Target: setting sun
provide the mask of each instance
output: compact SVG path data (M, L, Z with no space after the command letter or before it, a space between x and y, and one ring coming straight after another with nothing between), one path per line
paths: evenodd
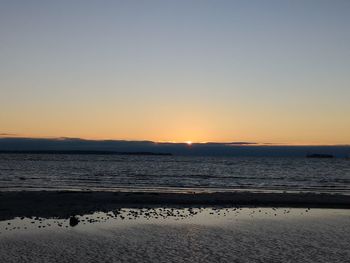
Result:
M0 262L97 262L114 261L131 262L253 262L349 262L350 224L350 0L310 0L306 1L244 0L92 1L0 0Z

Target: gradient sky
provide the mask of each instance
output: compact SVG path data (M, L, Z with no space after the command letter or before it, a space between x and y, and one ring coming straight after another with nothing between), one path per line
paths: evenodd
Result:
M151 1L32 1L0 0L0 132L32 137L77 137L95 139L116 139L170 141L246 141L293 144L350 144L350 1L343 0L267 1L189 1Z

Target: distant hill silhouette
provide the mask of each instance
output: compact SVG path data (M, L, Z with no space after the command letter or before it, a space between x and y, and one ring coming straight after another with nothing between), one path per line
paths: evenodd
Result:
M297 146L265 145L259 145L253 142L238 142L218 143L214 142L206 143L194 143L190 145L183 143L161 143L149 141L134 141L112 140L86 140L78 138L59 138L55 139L27 138L6 138L0 138L0 151L4 151L51 152L63 152L93 154L101 153L110 154L161 155L168 154L190 156L244 156L273 157L304 157L310 153L322 153L332 155L336 157L347 157L350 153L350 145L338 146Z
M18 150L12 151L4 150L6 151L0 150L0 153L13 154L70 154L77 155L75 154L90 155L147 155L166 156L170 156L173 154L169 153L145 152L127 152L107 151L100 151L96 150L92 151L78 150L38 150L40 151L34 150Z

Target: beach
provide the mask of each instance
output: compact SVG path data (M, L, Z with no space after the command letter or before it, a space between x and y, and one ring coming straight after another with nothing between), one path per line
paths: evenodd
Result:
M350 208L350 195L310 193L248 192L244 191L226 192L199 193L191 192L128 192L104 192L82 191L22 191L10 192L0 192L0 219L4 220L24 216L31 216L52 217L67 218L73 215L90 213L96 211L105 211L125 207L134 207L139 208L151 206L181 206L185 207L198 206L222 206L235 207L239 206L258 207L280 207L321 208Z
M139 156L133 157L76 155L3 155L0 171L2 175L0 198L0 262L171 262L346 262L349 257L350 229L350 201L347 162L341 160L322 162L314 160L280 158L260 159L199 158ZM304 169L312 170L306 177Z
M181 207L125 208L76 216L80 223L72 227L70 219L31 217L33 218L17 218L0 222L0 262L7 262L346 262L350 256L349 242L350 238L350 211L345 209L295 208L227 208L213 206L202 208L187 208Z
M39 192L21 191L23 192L1 192L0 197L0 262L164 262L345 262L350 256L350 212L349 207L350 197L346 195L303 193L262 193L256 192L194 193L110 192L43 191Z

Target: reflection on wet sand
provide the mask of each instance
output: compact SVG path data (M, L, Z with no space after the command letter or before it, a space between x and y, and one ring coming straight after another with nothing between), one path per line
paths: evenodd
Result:
M98 211L89 214L75 215L63 218L18 217L0 222L0 262L12 263L25 262L143 262L346 262L350 255L349 247L350 235L350 211L338 209L278 208L216 207L148 207L146 208L120 208L104 212Z

